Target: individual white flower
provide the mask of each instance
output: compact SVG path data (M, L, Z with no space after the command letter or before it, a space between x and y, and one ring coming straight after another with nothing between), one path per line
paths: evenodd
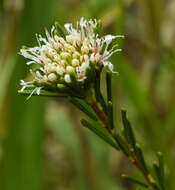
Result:
M81 81L85 80L87 78L85 74L86 74L86 70L89 65L89 61L87 62L83 62L82 65L76 68L77 70L78 76L78 80Z
M59 65L56 67L56 70L57 74L62 76L65 72L65 70L63 66Z
M66 74L64 77L64 78L67 83L71 83L71 79L69 74Z
M73 59L72 62L72 66L74 67L78 66L80 62L79 61L78 59Z
M49 33L47 29L45 29L46 39L40 35L36 34L37 40L39 45L30 49L25 47L20 50L20 54L28 59L27 65L36 64L38 65L39 69L31 70L31 74L32 74L35 81L25 82L22 79L21 83L22 87L22 91L27 88L35 88L35 90L39 95L40 89L44 89L48 86L56 88L59 84L68 85L69 87L75 84L70 85L70 83L78 83L74 86L84 85L86 81L90 82L95 80L87 80L89 71L87 73L87 68L90 68L92 70L102 70L102 68L106 68L113 73L113 65L108 59L116 52L122 51L116 47L118 46L110 44L116 39L124 36L118 35L120 36L106 35L101 37L95 32L98 26L98 23L96 19L92 20L88 20L81 18L79 22L78 21L75 28L72 24L64 24L66 34L59 37L59 30L54 25L51 29L51 33ZM44 86L42 82L48 83Z
M66 69L67 73L71 73L74 72L74 67L70 66L67 66Z
M51 81L55 81L57 78L56 74L52 73L48 75L48 79Z

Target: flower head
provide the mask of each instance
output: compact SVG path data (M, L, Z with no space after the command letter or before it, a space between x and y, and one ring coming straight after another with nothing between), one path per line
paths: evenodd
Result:
M20 50L20 54L29 60L26 64L28 65L33 64L37 64L37 69L30 71L33 76L34 80L29 82L21 81L22 88L21 91L22 91L26 88L34 87L38 94L40 94L40 89L44 89L54 91L58 91L70 89L77 92L82 92L92 84L95 79L95 71L101 72L102 68L106 68L113 73L113 65L108 59L116 52L121 51L121 49L117 49L117 45L111 45L114 39L124 36L119 36L107 35L100 38L96 31L99 26L99 22L95 20L86 20L82 17L79 23L78 21L75 29L72 24L65 24L65 34L56 25L52 27L50 34L45 28L46 38L42 37L41 35L37 35L38 46L31 48L27 48L25 47Z

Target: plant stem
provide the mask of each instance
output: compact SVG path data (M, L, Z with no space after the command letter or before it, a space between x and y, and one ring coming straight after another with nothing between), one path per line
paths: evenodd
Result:
M92 109L94 110L98 117L104 125L106 129L112 136L116 136L120 137L121 140L123 144L124 144L128 151L130 155L131 159L132 162L135 166L142 174L149 185L150 189L153 190L154 190L154 188L152 184L151 179L152 177L146 174L142 168L141 164L140 163L140 162L137 157L133 151L130 147L130 146L123 138L119 133L113 133L115 132L111 130L108 123L108 119L104 112L103 111L102 107L101 106L98 102L93 102L91 105Z
M112 133L109 126L107 117L106 117L105 113L104 113L102 108L98 102L93 102L91 105L92 108L97 115L104 125L107 131L111 134L112 134Z

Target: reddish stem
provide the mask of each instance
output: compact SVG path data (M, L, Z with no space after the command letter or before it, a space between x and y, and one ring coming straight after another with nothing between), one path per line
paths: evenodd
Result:
M116 135L119 136L123 143L126 147L127 148L130 155L133 160L133 163L136 167L143 175L148 183L151 189L152 190L154 189L147 174L145 174L139 161L135 154L130 148L130 147L121 136L121 135L117 133ZM112 135L112 132L110 128L108 123L108 119L104 112L103 111L101 107L97 102L93 102L91 105L92 108L95 112L104 125L107 131Z
M102 109L100 109L98 103L97 102L93 102L91 105L92 108L95 112L104 125L107 131L111 134L112 134L112 133L109 127L108 120Z

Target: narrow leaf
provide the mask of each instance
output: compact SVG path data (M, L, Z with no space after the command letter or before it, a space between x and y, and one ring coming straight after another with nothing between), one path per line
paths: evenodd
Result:
M144 158L141 148L139 144L136 144L136 148L135 153L140 162L141 165L143 170L144 170L144 173L148 174L149 172Z
M153 165L155 172L156 176L158 180L162 190L164 190L165 189L164 184L164 169L163 156L161 152L158 152L157 155L159 161L159 165L155 163Z
M120 136L115 134L113 134L113 136L119 147L122 152L128 157L130 156L130 155L127 149Z
M136 141L135 136L129 121L128 120L126 116L126 111L122 110L122 118L124 129L124 135L127 141L132 147L133 148L135 149Z
M111 81L111 73L107 72L106 75L106 80L107 94L107 98L108 102L111 101L112 101L112 94Z
M76 98L68 97L68 100L80 110L87 115L92 119L96 121L98 120L95 114L87 109L88 108L84 108L86 107L82 105L80 101Z
M150 187L146 184L136 179L131 177L124 174L122 174L122 177L127 180L133 183L135 183L143 187L147 188Z
M153 177L150 175L148 175L148 177L152 186L155 190L160 190L160 189Z
M65 40L65 33L62 27L59 22L55 22L56 31L58 32L59 36L63 37Z
M95 95L97 100L101 105L103 109L103 110L107 115L107 106L105 101L101 92L100 85L100 74L97 70L96 74L96 78L97 78L95 81Z
M109 101L108 104L108 115L109 125L112 130L114 128L113 115L113 105L111 101Z
M159 180L163 181L164 177L164 165L163 154L160 152L158 152L157 155L159 161L159 165L161 177L161 179Z
M102 139L107 143L117 150L119 150L119 148L111 138L107 135L106 130L104 132L103 128L104 129L102 126L98 126L98 127L94 125L93 125L87 121L83 119L82 118L81 122L83 126L84 126L90 130Z
M159 166L155 163L154 162L153 166L156 176L160 184L161 182L160 181L161 177L160 170L159 171Z

